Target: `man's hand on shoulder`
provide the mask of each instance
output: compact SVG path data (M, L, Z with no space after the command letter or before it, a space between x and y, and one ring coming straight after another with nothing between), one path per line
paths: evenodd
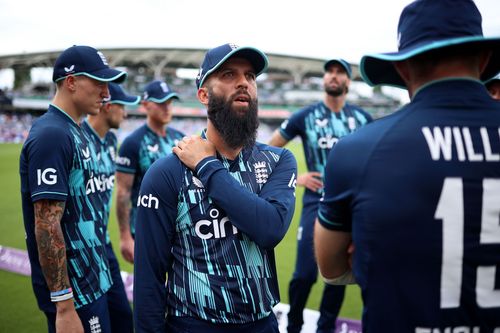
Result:
M184 137L172 150L179 158L189 169L194 170L199 162L205 158L211 156L216 156L216 151L215 146L209 141L204 139L197 135L193 135Z

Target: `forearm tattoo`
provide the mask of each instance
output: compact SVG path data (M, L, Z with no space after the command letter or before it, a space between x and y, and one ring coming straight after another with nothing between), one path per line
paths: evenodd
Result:
M41 200L34 203L35 215L35 233L39 255L39 259L44 276L48 286L51 291L57 291L70 288L70 285L67 272L66 251L65 243L61 227L61 219L63 215L65 207L65 202L52 200Z

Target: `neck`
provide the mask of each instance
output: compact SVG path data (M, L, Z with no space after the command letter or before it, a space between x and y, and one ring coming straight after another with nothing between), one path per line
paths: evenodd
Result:
M60 93L57 92L52 101L52 104L56 106L62 110L67 114L78 124L80 124L80 121L83 115L83 113L79 111L71 101L66 96L66 98Z
M347 95L343 94L339 96L332 96L328 94L325 93L324 104L333 112L340 112L340 110L344 107L345 103L346 96Z
M215 147L218 153L226 158L230 160L235 160L238 155L242 149L242 146L235 149L228 146L222 138L220 134L217 130L213 125L209 119L208 121L206 135L207 140L211 142Z
M107 125L106 121L99 119L99 116L88 116L87 120L89 124L99 136L100 138L104 138L106 134L110 129L111 128ZM99 111L102 112L102 111L103 110Z
M147 120L147 124L150 129L159 136L163 137L164 136L166 135L166 130L167 124L160 124L152 120L148 116Z

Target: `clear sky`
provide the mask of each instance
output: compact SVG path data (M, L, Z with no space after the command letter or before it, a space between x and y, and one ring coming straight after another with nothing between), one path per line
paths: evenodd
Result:
M228 42L254 46L266 52L319 58L342 57L357 64L363 54L373 52L387 52L396 50L396 29L401 11L411 0L329 0L325 1L311 0L302 1L258 0L243 1L227 0L88 0L82 1L66 0L32 1L20 0L0 0L0 54L61 50L74 44L89 45L98 48L121 47L176 47L209 48ZM500 0L475 0L483 16L484 34L488 36L500 36Z

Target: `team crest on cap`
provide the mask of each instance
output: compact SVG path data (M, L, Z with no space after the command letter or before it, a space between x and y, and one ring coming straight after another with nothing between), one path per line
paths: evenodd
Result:
M64 67L65 72L68 73L73 72L74 70L75 65L71 65L70 67Z
M164 93L166 93L170 90L169 89L166 83L165 82L161 82L161 84L160 85Z
M104 65L108 66L108 62L107 62L106 58L102 52L98 51L97 52L97 53L101 59Z
M239 46L233 43L230 43L229 45L232 50L234 50L238 48L239 48Z

